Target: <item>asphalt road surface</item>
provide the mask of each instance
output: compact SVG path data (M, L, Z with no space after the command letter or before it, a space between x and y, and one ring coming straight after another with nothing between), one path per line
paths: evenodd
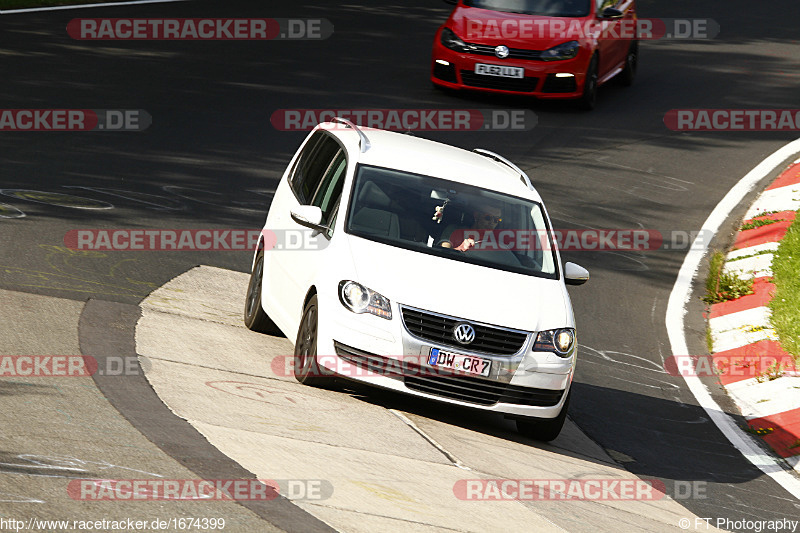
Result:
M639 2L640 17L713 18L720 26L719 36L706 40L664 40L642 43L638 78L630 89L611 84L600 89L597 110L586 114L563 104L446 93L433 89L428 79L431 39L449 7L437 0L303 3L275 0L268 2L189 2L0 16L1 107L5 109L138 109L153 117L145 132L0 132L0 276L3 354L78 353L78 340L49 342L54 333L77 330L80 306L88 299L124 306L136 305L155 289L198 264L248 272L252 255L246 251L78 252L65 247L65 235L76 229L260 229L276 182L306 133L279 131L269 120L280 109L529 109L538 116L536 128L525 131L427 132L420 135L466 148L482 147L508 156L529 173L559 228L653 229L676 236L695 231L730 188L765 157L796 137L797 133L732 132L680 133L666 129L662 117L673 108L800 108L800 66L794 1L776 0L767 9L743 2ZM686 250L567 252L561 255L591 270L591 283L571 290L582 348L569 417L629 472L667 483L700 481L705 493L680 502L696 516L755 520L800 519L800 503L736 451L703 413L681 379L659 372L670 351L664 317L668 297ZM188 475L160 456L145 414L126 414L137 398L116 394L114 408L89 399L90 386L68 381L36 388L5 379L0 384L0 397L9 402L1 415L0 480L3 516L19 513L23 501L47 499L49 474L70 467L77 477L100 473L69 449L107 450L112 457L100 470L134 468L176 477ZM64 31L69 20L78 17L275 17L324 18L334 23L334 34L325 41L77 41ZM276 528L298 519L308 530L325 525L293 508L247 509L231 503L225 514L246 524L254 515L275 517ZM703 354L705 332L698 298L693 299L687 324L689 348ZM74 422L69 432L47 427L48 413L60 410ZM733 406L711 385L718 402L732 412ZM714 246L726 246L730 231L723 231ZM31 453L49 460L31 463Z

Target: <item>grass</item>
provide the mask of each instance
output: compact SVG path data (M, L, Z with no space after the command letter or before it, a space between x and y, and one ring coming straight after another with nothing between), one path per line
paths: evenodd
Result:
M774 296L769 305L772 312L771 322L779 337L781 345L786 352L793 356L796 362L800 364L800 218L797 218L790 227L775 253L772 264L773 280L775 287Z
M735 299L745 295L753 293L753 279L741 279L736 272L731 272L727 273L722 270L725 262L725 255L719 251L714 251L709 261L709 273L706 283L706 295L702 298L704 302L710 304L722 302Z
M762 383L766 381L772 381L781 377L784 375L784 368L782 364L775 362L770 365L765 371L760 373L755 376L755 378L758 383Z
M743 230L748 230L784 221L783 219L761 219L755 220L755 219L750 222L743 224L740 229Z
M743 428L746 432L758 436L763 436L768 435L774 432L774 428L768 427L770 428L758 428L748 425Z
M754 216L751 218L758 218L780 212L781 211L775 210L766 210L759 212Z

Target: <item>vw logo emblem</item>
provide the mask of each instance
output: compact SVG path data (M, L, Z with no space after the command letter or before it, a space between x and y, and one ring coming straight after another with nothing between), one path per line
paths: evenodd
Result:
M495 48L495 54L498 58L503 59L507 58L509 56L510 52L509 48L508 47L504 45L500 45Z
M476 333L474 329L470 324L466 323L460 323L454 327L453 331L453 335L456 341L462 344L468 344L472 343L475 339Z

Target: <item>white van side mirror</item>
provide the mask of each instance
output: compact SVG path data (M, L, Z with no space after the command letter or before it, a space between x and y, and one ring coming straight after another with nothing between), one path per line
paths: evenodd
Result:
M572 262L567 262L564 266L565 283L569 285L581 285L588 281L590 277L588 270Z

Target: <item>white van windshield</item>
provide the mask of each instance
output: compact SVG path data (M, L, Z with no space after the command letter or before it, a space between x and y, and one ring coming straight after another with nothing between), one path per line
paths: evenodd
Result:
M555 279L559 278L552 236L540 204L533 201L451 181L384 168L359 165L349 205L345 229L348 233L371 240L419 252L508 271Z

